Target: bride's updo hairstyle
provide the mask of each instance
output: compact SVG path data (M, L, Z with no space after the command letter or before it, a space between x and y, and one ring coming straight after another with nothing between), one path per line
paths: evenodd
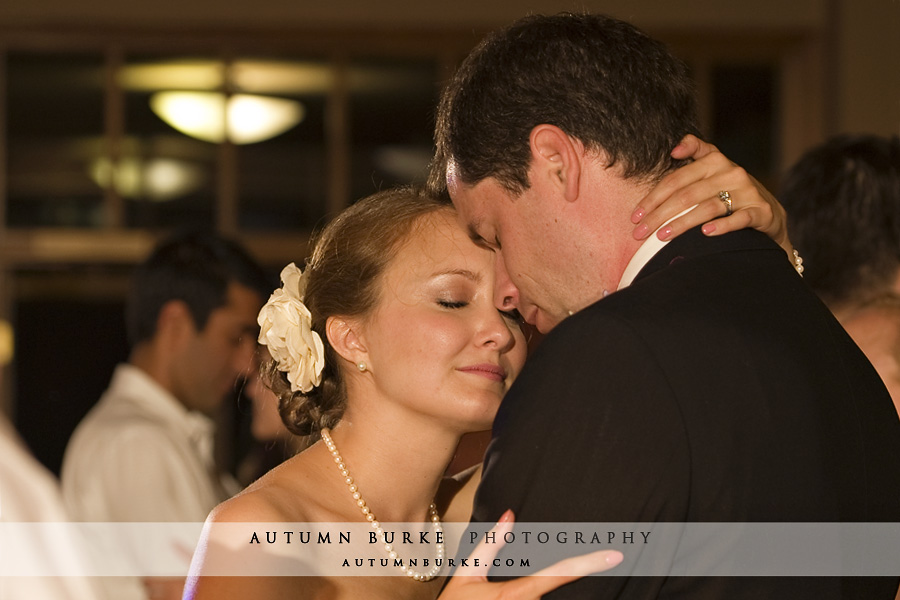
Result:
M325 361L321 384L306 392L292 392L286 373L279 371L273 361L261 367L264 379L279 398L279 409L282 419L289 430L298 435L314 434L325 427L332 428L340 421L346 404L346 393L340 366L341 359L328 342L325 328L327 319L332 316L365 317L376 305L380 295L382 274L399 249L417 227L423 217L438 211L453 211L452 207L418 188L402 187L376 193L359 201L339 214L316 236L312 253L304 273L308 280L303 301L311 313L312 329L320 336L325 348Z

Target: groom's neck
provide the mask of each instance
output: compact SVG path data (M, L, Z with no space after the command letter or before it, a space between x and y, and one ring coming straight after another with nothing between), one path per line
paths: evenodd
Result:
M627 266L644 241L635 239L633 233L635 226L630 219L634 210L650 189L650 185L637 183L632 180L617 179L613 181L595 197L595 214L589 221L596 244L591 252L600 272L603 290L597 290L601 298L604 291L614 292Z

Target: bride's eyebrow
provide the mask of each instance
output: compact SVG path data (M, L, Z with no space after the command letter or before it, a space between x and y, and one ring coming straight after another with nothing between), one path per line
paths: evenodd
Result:
M450 276L461 276L476 283L480 282L482 279L482 274L465 269L449 269L451 270L440 271L433 274L432 278L436 279L441 277Z

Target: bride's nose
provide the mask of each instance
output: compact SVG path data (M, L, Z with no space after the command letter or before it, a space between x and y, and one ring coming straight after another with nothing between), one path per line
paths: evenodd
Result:
M506 352L511 348L514 342L514 337L511 329L511 325L507 318L498 310L493 307L486 306L476 340L479 345L487 345L494 346L501 352Z

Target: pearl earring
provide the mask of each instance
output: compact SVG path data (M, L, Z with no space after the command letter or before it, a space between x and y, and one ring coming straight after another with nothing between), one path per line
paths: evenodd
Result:
M361 361L357 363L357 368L358 368L360 372L364 372L368 369L366 363Z

